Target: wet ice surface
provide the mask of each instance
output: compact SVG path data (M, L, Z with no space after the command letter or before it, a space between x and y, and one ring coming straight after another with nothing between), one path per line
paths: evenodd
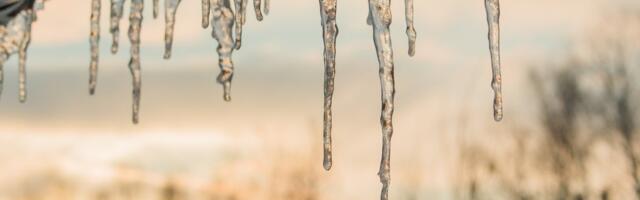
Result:
M171 56L172 47L174 31L175 23L175 18L178 7L181 1L182 0L165 0L165 48L164 59L169 59Z
M142 0L132 0L130 13L129 20L130 25L129 27L128 34L131 45L131 56L129 64L129 69L131 70L133 86L133 100L132 111L133 113L132 120L135 125L139 122L139 112L141 93L141 75L140 52L140 34L143 17L144 1Z
M488 38L489 40L491 58L492 68L492 81L491 86L494 92L494 117L495 121L501 121L503 117L502 94L501 88L502 86L501 72L500 57L500 30L499 23L500 13L499 0L485 0L486 11L487 15L487 20L489 28Z
M90 29L90 44L91 54L90 69L89 90L89 94L93 95L95 91L97 80L97 76L99 57L99 50L100 28L100 18L101 0L92 0L91 10Z
M234 13L232 9L230 0L213 0L211 4L212 16L211 24L213 29L212 33L212 37L216 39L218 42L217 52L219 57L219 67L221 71L217 79L218 82L223 85L224 93L223 97L225 101L230 101L231 97L230 93L231 87L231 83L233 76L233 72L234 64L233 66L232 56L235 46L235 42L233 38L233 28L235 20L234 17Z
M415 46L417 34L414 25L414 11L413 0L405 0L405 15L407 27L406 33L408 38L408 47L409 45L408 53L411 57L415 55Z
M119 37L120 31L119 24L123 15L124 0L111 0L110 13L110 32L112 35L112 40L111 53L113 54L117 53L119 44Z
M23 10L5 26L0 26L0 92L2 87L4 78L3 68L4 62L6 62L12 54L18 53L19 59L19 100L24 103L26 100L26 65L27 51L31 37L31 25L35 17L35 13L31 10Z
M379 72L381 88L382 110L380 120L382 131L382 141L383 145L379 173L380 181L383 185L381 193L381 199L384 200L388 199L388 193L390 182L390 171L391 139L393 132L393 124L392 124L394 108L395 82L394 84L394 71L393 52L390 32L389 27L392 20L391 10L390 6L391 4L390 0L369 0L370 17L373 29L373 38L375 45L380 69Z
M325 77L324 80L324 112L323 135L323 148L324 152L323 161L323 166L325 170L330 170L332 165L332 147L331 140L332 118L332 104L334 89L336 46L336 41L338 33L338 29L336 20L337 8L337 0L320 0L320 10L323 30L324 52Z

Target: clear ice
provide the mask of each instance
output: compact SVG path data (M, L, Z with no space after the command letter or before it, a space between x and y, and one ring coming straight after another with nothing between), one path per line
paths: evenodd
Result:
M159 13L159 0L153 0L153 18L156 19ZM165 8L166 10L166 7Z
M30 42L31 34L31 25L35 17L35 12L32 10L22 10L4 26L0 26L0 93L2 90L4 79L4 73L3 68L4 64L12 54L18 53L19 59L19 100L24 103L26 100L26 62L27 50Z
M500 30L499 21L500 15L499 0L485 0L485 4L489 29L488 37L489 41L491 58L492 68L492 81L491 85L494 92L494 121L501 121L503 117L502 93L501 89L502 85L500 59Z
M256 18L258 21L262 21L263 19L262 11L261 10L262 4L261 0L254 0L254 8L256 16Z
M323 148L324 152L323 161L323 166L325 170L330 170L332 165L332 143L331 139L332 119L332 101L334 90L335 69L336 47L336 41L338 33L338 29L336 20L337 10L337 0L319 0L322 25L323 30L324 52L325 77L324 80L324 113L323 136Z
M220 73L217 79L218 82L223 85L224 91L224 101L230 101L231 99L230 93L231 87L231 83L233 76L233 65L232 56L235 46L235 42L233 38L233 28L235 20L234 17L234 13L232 9L230 0L212 0L211 2L212 18L211 23L213 31L212 32L212 37L216 39L218 42L217 52L219 57L219 61Z
M376 48L379 65L379 72L381 87L382 110L380 120L382 129L383 143L380 167L378 174L383 187L381 193L381 200L388 200L388 193L390 182L390 171L391 141L393 130L392 120L394 109L394 97L395 93L394 74L393 52L390 32L389 28L392 21L392 17L390 5L390 0L369 0L370 21L373 27L373 38Z
M131 0L131 7L129 19L130 27L129 25L128 35L130 40L131 46L131 58L129 63L129 67L131 71L132 76L133 88L133 100L132 109L133 113L132 120L135 125L139 122L139 112L141 89L141 78L140 49L140 36L141 26L143 18L144 0Z
M91 52L90 71L89 88L89 92L92 96L94 94L97 82L97 76L99 57L99 50L100 28L100 18L101 0L92 0L91 7L90 32L90 46Z
M124 0L111 0L110 23L110 32L112 35L112 40L111 53L113 54L117 53L119 44L119 24L121 19L123 15Z
M209 25L209 19L211 10L210 7L210 0L202 0L202 28L207 28Z
M19 101L22 103L26 102L26 96L27 98L26 89L26 64L27 50L29 46L31 39L31 27L33 20L34 15L33 10L24 10L25 14L24 15L24 25L23 38L20 43L19 52L18 51L19 57Z
M409 48L408 49L408 53L411 57L415 55L415 46L417 34L414 25L414 13L413 0L405 0L405 15L407 28L406 32L408 39L408 43Z
M177 9L181 1L182 0L165 0L165 48L164 59L169 59L171 56L172 46L173 42L173 38L175 23L175 18Z
M242 42L242 36L243 30L242 28L245 23L246 17L246 12L247 0L235 0L235 6L234 4L235 10L235 49L238 50L241 48Z

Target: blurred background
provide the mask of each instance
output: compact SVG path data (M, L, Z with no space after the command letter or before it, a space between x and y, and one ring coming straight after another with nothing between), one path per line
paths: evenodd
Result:
M143 81L140 125L131 124L131 80L127 65L129 43L126 34L129 1L121 25L121 48L117 56L109 53L111 36L108 32L109 1L102 1L101 49L98 86L95 97L88 95L90 1L54 0L47 2L34 25L28 63L28 102L20 105L17 96L17 60L15 55L5 66L6 78L0 105L0 200L41 200L93 199L100 200L150 199L174 200L291 199L377 199L381 188L377 174L381 149L381 134L379 126L380 94L377 65L370 27L366 25L367 5L366 1L340 1L338 9L339 28L336 87L334 101L334 167L329 173L322 169L322 122L323 76L321 27L318 1L273 0L270 15L258 24L250 8L242 50L234 53L236 68L232 91L233 102L222 101L222 88L215 81L218 72L215 40L200 25L200 0L184 0L178 10L173 59L162 60L164 19L151 19L151 1L147 0L142 30L142 57ZM396 66L396 99L395 132L392 142L392 199L638 199L640 195L638 125L639 115L640 68L640 3L636 0L502 0L502 45L505 115L503 122L493 122L491 76L484 2L480 0L416 1L415 5L418 36L417 53L413 59L407 56L403 2L393 1L394 22L392 28Z

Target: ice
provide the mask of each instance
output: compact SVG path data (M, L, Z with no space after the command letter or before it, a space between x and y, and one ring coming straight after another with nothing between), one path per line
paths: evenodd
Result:
M171 55L173 40L175 21L176 12L181 1L182 0L165 0L165 48L164 59L168 59L172 56Z
M90 31L90 44L91 54L90 69L89 88L89 92L92 96L94 94L97 82L97 78L99 58L99 50L100 28L100 18L101 0L92 0L91 10Z
M132 0L129 19L130 23L128 34L130 40L131 46L131 58L129 63L129 67L131 71L132 76L133 88L133 98L132 109L133 113L132 120L135 125L139 122L139 111L141 91L141 78L140 49L140 34L143 17L144 1L142 0Z
M499 0L485 0L485 4L487 16L487 20L489 28L489 32L488 34L490 49L492 68L492 72L493 76L491 85L494 92L494 121L501 121L503 117L502 93L501 89L502 85L501 73L500 56L500 32L499 21L500 15Z
M370 20L373 27L373 38L376 48L379 65L379 72L381 87L382 110L380 120L382 129L383 143L380 167L378 174L383 187L381 193L381 200L388 200L388 193L390 182L390 171L391 141L393 133L393 127L392 123L394 108L394 97L395 93L393 52L390 32L389 27L391 23L392 19L390 4L390 0L369 0Z
M325 77L324 80L324 107L323 144L324 151L323 166L325 170L330 170L332 165L332 143L331 139L332 119L332 101L334 89L335 69L336 47L336 41L338 33L338 29L336 20L337 8L337 0L320 0L320 10L323 30L324 52Z

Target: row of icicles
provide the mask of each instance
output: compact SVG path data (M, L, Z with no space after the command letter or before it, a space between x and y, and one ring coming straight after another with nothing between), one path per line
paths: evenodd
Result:
M390 181L390 147L393 128L394 97L395 93L393 52L392 47L390 26L392 19L390 0L368 0L369 14L366 21L373 28L373 37L379 64L382 106L380 119L383 139L382 156L378 175L383 186L380 199L387 200ZM212 35L218 42L217 52L219 57L219 66L221 71L217 79L224 89L224 100L231 101L230 91L234 67L232 59L232 51L241 49L242 27L246 21L247 0L210 0L202 0L202 28L212 27ZM332 113L331 109L334 87L336 47L338 28L336 20L337 10L337 0L319 0L320 5L321 23L323 30L325 75L324 82L324 109L323 144L324 152L323 165L326 170L330 170L332 166L332 143L331 139ZM2 84L2 65L12 54L19 52L19 72L20 102L26 101L26 80L25 69L26 51L30 40L31 23L36 20L35 9L31 8L21 12L5 26L0 26L0 91ZM502 104L500 59L499 0L484 0L489 30L488 34L493 75L491 85L494 92L494 119L499 122L502 118ZM131 45L129 67L133 78L133 123L138 123L141 80L141 68L139 56L140 46L140 32L143 16L144 0L131 0L128 35ZM94 95L97 80L100 19L101 0L92 0L90 41L91 45L91 54L89 92ZM165 0L165 47L164 58L169 59L171 54L176 12L181 0ZM124 0L111 0L110 29L113 40L110 52L115 54L118 50L119 32L119 23L123 15ZM413 23L414 19L413 0L405 0L405 15L409 45L408 55L415 56L416 33ZM253 0L254 8L257 20L262 21L263 14L269 14L269 0ZM153 0L153 17L157 18L159 11L159 0ZM38 0L34 7L42 9L44 0Z

